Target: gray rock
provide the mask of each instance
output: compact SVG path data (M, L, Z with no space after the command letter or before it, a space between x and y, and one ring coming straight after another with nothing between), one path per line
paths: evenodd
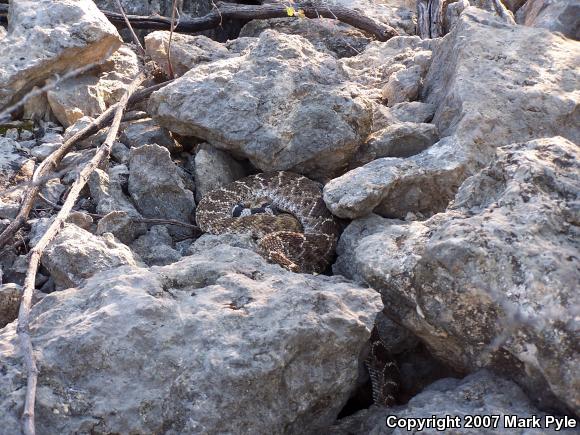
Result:
M409 212L420 212L427 215L444 210L463 180L485 166L494 156L496 147L523 140L560 135L576 142L580 141L579 130L574 127L580 123L578 105L580 97L574 90L580 78L576 65L580 62L575 42L541 29L506 25L487 13L475 8L464 11L455 29L435 45L432 63L425 80L423 93L427 102L437 108L433 121L443 139L420 154L404 159L379 159L333 180L325 186L324 192L326 204L336 216L352 218L363 216L373 211L388 217L404 217Z
M196 191L195 195L198 202L209 192L248 175L242 164L234 159L227 153L217 149L206 143L199 146L192 165L195 182Z
M399 70L393 74L382 91L382 95L388 106L392 106L399 103L416 100L419 94L421 88L422 82L421 68L418 66L412 66L414 67Z
M230 53L227 47L205 36L199 35L190 35L174 33L172 37L171 48L171 58L173 71L176 77L180 77L197 65L231 57L236 53ZM147 54L151 57L164 72L168 74L167 54L170 32L166 31L156 31L148 34L145 38L145 46Z
M361 53L369 43L372 40L359 30L341 22L324 18L316 19L276 18L277 19L259 20L254 20L245 25L240 32L240 36L249 37L258 37L265 29L273 29L281 33L299 35L310 41L317 50L329 53L339 58L354 56Z
M341 68L351 81L357 84L357 93L375 101L384 104L382 90L389 82L397 72L408 69L419 72L419 83L425 74L431 61L431 51L435 42L428 39L423 40L416 36L403 36L391 38L388 42L373 42L368 45L363 53L353 57L340 59L339 64Z
M96 118L109 106L118 101L129 84L139 71L139 64L137 56L128 46L122 46L104 63L86 74L61 81L57 86L47 92L47 98L53 112L60 123L67 127L73 124L82 117L87 116Z
M382 304L377 292L353 285L337 277L317 276L290 273L247 250L222 245L200 255L188 257L173 265L146 269L126 267L94 275L81 287L53 293L34 306L31 315L35 354L42 369L37 390L36 421L46 435L97 431L115 433L265 433L299 433L319 431L332 423L355 385L360 353ZM14 323L0 331L0 417L3 433L17 433L20 428L20 412L24 396L24 372Z
M79 285L86 279L100 271L107 270L123 265L137 266L138 262L128 247L117 242L112 235L96 236L72 224L66 224L57 236L49 245L42 258L42 264L50 273L57 287L61 289Z
M389 112L397 121L402 122L429 123L432 120L436 110L436 107L432 104L415 101L413 102L404 102L396 104L390 108Z
M529 26L545 28L554 32L560 32L570 39L580 40L580 0L529 0L517 11L516 18L518 23Z
M114 142L112 146L111 153L111 157L116 161L124 165L127 165L130 156L130 152L129 148L120 142Z
M104 170L96 169L91 175L88 183L92 199L96 205L96 209L97 213L105 215L114 211L121 211L125 212L130 216L140 218L142 217L130 200L123 192L122 181L119 177L110 177Z
M148 232L141 236L131 244L131 249L140 256L140 257L148 266L161 266L171 264L181 259L181 254L172 247L173 242L168 230L165 226L155 225L150 228Z
M119 47L121 42L116 29L97 8L93 2L88 0L16 0L10 2L9 14L10 20L7 36L0 40L0 51L2 55L0 66L0 108L9 104L36 85L42 85L45 80L55 75L94 63L100 63Z
M100 219L97 225L96 234L101 235L107 233L113 234L118 240L127 245L131 243L137 236L146 232L146 226L135 224L131 215L124 211L119 210L110 212Z
M80 211L72 211L67 219L67 223L73 224L85 230L90 231L93 224L93 219L88 213Z
M489 366L513 378L544 406L558 406L559 401L576 413L580 410L579 390L575 386L580 382L579 357L574 323L580 302L576 288L580 278L578 256L579 242L578 225L580 221L577 198L580 188L579 147L562 138L551 138L498 148L498 156L490 166L464 182L457 194L452 209L422 222L391 221L374 216L354 221L344 232L338 247L339 258L334 267L334 272L381 290L388 315L420 337L435 355L459 371L469 371Z
M247 158L258 168L264 170L293 170L317 179L327 178L342 171L358 147L370 132L372 112L369 102L363 98L351 96L351 88L334 57L319 52L306 40L298 36L280 34L268 29L261 34L257 44L248 54L195 67L171 84L152 94L149 103L149 111L159 124L178 134L202 138L216 147Z
M0 329L17 318L21 294L22 290L20 286L12 283L2 285L0 282Z
M385 157L407 157L418 154L433 145L439 138L437 127L433 124L405 122L389 126L370 135L365 144L359 148L351 165L353 167L360 166L378 158Z
M190 223L195 207L194 197L192 192L186 188L180 172L173 162L167 149L156 145L146 145L131 149L129 164L130 168L128 190L137 207L145 218L174 219L186 223ZM172 235L184 238L191 235L191 231L183 227L173 225L169 228Z
M3 137L0 136L0 190L7 188L10 184L12 179L21 169L23 165L27 160L23 154L18 151L18 142L12 139Z
M390 424L395 423L399 419L431 419L434 415L443 424L446 416L459 418L460 425L446 425L444 430L439 427L425 428L419 431L429 435L443 432L467 434L505 434L508 430L510 434L527 435L539 435L557 433L554 424L547 428L545 423L547 414L538 410L514 382L499 377L486 370L482 370L461 380L449 378L437 381L413 398L404 406L389 409L372 407L340 421L338 425L331 428L329 432L336 435L361 434L384 435L400 435L410 433L405 428L387 427L387 418L391 416ZM505 425L509 416L528 418L537 417L541 424L539 428L527 427L521 428ZM474 425L467 429L467 424L473 416L497 416L497 427L493 423L488 427ZM575 430L566 430L562 433L575 433ZM410 432L419 432L417 426L416 428Z
M47 181L42 188L40 194L49 201L54 204L58 204L62 196L66 189L66 187L61 183L59 178L55 178ZM47 202L39 198L38 203L43 204L45 207Z
M30 154L39 162L45 160L49 156L57 149L62 145L62 142L57 142L53 143L44 143L40 145L34 147L30 150Z
M151 119L140 119L142 120L133 121L124 126L119 139L124 144L130 148L140 147L144 145L155 144L162 146L168 149L170 153L175 152L180 146L173 138L167 129L160 127L156 122Z

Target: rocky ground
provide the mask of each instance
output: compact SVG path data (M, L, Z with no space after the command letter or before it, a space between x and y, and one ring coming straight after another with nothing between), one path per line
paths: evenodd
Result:
M313 1L318 7L348 6L396 29L400 35L382 43L367 33L331 19L281 18L228 23L202 34L173 34L171 57L176 79L130 110L107 162L92 173L65 225L44 252L35 282L30 330L39 375L36 396L36 425L38 434L110 433L387 434L411 433L401 426L388 427L387 420L456 416L462 423L449 433L555 433L556 424L544 427L550 417L564 423L568 433L578 433L575 419L580 416L580 249L580 69L580 5L577 0L461 1L445 3L441 38L417 37L417 4L411 0ZM136 48L99 10L116 10L116 2L107 0L10 0L7 23L0 22L0 110L27 97L21 111L0 124L0 234L15 219L34 170L68 139L120 99L134 77L145 68ZM196 204L210 191L250 174L275 170L294 171L324 184L324 203L343 225L334 264L322 275L292 273L262 258L246 235L203 235L195 226ZM52 223L78 173L105 138L106 129L81 141L44 183L24 226L0 250L0 434L20 434L27 378L17 327L18 310L31 250ZM364 361L374 323L399 365L401 384L396 407L373 406ZM169 32L140 30L147 56L166 73ZM169 2L122 1L128 14L171 14ZM202 16L214 8L212 0L184 0L182 17ZM542 425L507 429L504 415L541 419ZM467 427L470 416L500 416L496 426L483 423ZM84 70L43 91L46 81L88 65Z

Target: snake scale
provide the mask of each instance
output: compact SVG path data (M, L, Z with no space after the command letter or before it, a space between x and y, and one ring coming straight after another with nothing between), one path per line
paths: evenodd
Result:
M332 263L340 231L340 225L326 207L322 195L322 185L303 176L290 172L283 171L256 174L241 179L206 194L197 206L196 221L202 231L216 235L228 233L249 234L257 241L259 253L270 262L276 263L291 271L299 273L323 273ZM371 380L374 403L389 406L394 404L398 383L398 370L375 325L371 334L369 354L366 363Z

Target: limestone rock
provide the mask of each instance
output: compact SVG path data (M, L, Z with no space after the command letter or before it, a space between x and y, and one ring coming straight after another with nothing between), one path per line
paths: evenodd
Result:
M119 243L110 235L96 236L72 224L66 224L47 249L42 258L42 265L47 268L55 282L56 286L62 289L72 287L80 284L86 279L100 271L107 270L123 265L135 265L140 264L134 257L131 251L124 245Z
M517 12L516 17L519 24L536 27L541 27L556 32L561 32L570 39L580 40L580 1L576 0L528 0Z
M155 225L150 228L148 232L141 236L131 244L131 249L140 256L140 257L147 265L152 266L154 265L159 266L174 263L181 258L181 254L172 248L173 242L171 236L165 226Z
M574 321L579 302L576 288L580 278L578 256L578 225L580 221L577 198L580 188L579 151L577 146L562 138L551 138L498 148L498 158L487 168L466 180L458 191L452 208L427 220L404 223L375 216L354 221L345 231L339 242L335 272L372 286L381 291L388 315L419 336L437 357L461 371L470 371L487 365L513 378L545 406L558 406L558 400L576 413L580 410L579 356Z
M139 211L147 218L174 219L186 223L190 223L195 206L193 193L186 188L180 172L177 167L172 161L168 150L158 145L146 145L131 149L129 164L129 171L128 190ZM191 235L191 231L183 227L171 226L170 231L172 235L178 236Z
M392 125L376 132L369 136L366 143L359 149L351 165L355 167L360 166L378 158L385 157L408 157L419 153L433 145L439 139L437 127L432 124L404 122Z
M232 55L225 46L205 36L174 33L172 37L171 48L171 58L173 71L176 77L182 76L192 68L197 65L231 57ZM156 31L148 34L145 38L145 48L147 53L165 73L169 73L167 62L167 50L170 32L166 31Z
M389 106L404 102L417 100L422 83L421 70L419 66L414 66L407 69L402 69L394 73L387 84L382 91L382 96Z
M20 298L22 290L20 286L16 284L6 284L2 285L0 282L0 329L17 318L20 301Z
M247 174L242 164L234 159L227 153L217 149L206 143L199 146L193 162L193 174L195 179L196 189L196 199L198 202L209 192L246 176Z
M119 211L127 213L131 217L141 218L142 217L128 197L123 193L123 178L128 176L128 170L125 166L122 170L116 169L114 172L111 168L110 174L97 168L91 175L88 183L92 198L96 205L96 209L97 213L105 215L112 212ZM117 168L123 165L118 165Z
M348 58L340 59L339 64L341 68L352 82L356 83L358 93L379 103L384 103L384 96L382 91L398 72L409 70L400 74L412 74L414 81L408 82L409 87L415 87L419 91L423 77L426 73L431 61L431 52L436 42L428 39L423 40L416 36L401 36L392 38L386 42L372 41L361 54ZM417 95L411 95L411 90L406 90L407 94L414 99ZM401 97L399 101L408 101ZM404 92L403 86L400 92Z
M280 34L268 29L261 34L257 44L248 54L195 67L174 82L151 95L148 110L161 125L178 134L202 138L218 148L249 159L253 165L262 170L293 170L317 179L324 179L342 171L358 147L370 132L372 112L367 99L351 96L351 88L334 57L318 52L309 42L298 36Z
M119 139L124 144L130 148L139 147L143 145L156 144L164 147L168 149L170 153L174 152L179 148L179 144L174 140L170 133L166 129L159 126L156 122L151 119L140 119L142 120L133 121L124 126Z
M443 379L433 383L403 406L389 409L373 407L346 418L337 425L331 428L329 432L335 435L363 434L384 435L410 433L406 430L399 428L387 428L386 421L388 416L395 416L399 419L411 419L422 418L429 419L433 416L443 419L447 416L460 417L461 425L454 427L464 434L503 434L508 432L519 435L537 435L562 433L556 430L554 425L547 429L544 423L546 415L555 415L552 413L546 414L535 407L530 400L514 382L497 376L486 370L482 370L463 379ZM517 416L523 418L537 417L542 423L540 428L517 428L512 427L506 428L504 416ZM467 416L499 416L497 427L466 429ZM431 434L442 433L437 428L427 428L419 432ZM452 428L446 426L446 431L457 432ZM572 434L574 430L566 430L562 432ZM391 417L391 423L395 420Z
M317 50L327 52L339 58L354 56L364 51L371 39L359 30L341 22L325 18L315 19L277 18L276 19L260 20L252 20L241 29L240 36L249 37L258 37L265 29L273 29L281 33L299 35L310 41Z
M388 217L404 217L407 212L420 212L428 215L445 209L463 180L485 166L494 156L496 147L523 140L560 135L576 142L580 141L579 131L575 126L580 124L580 94L574 91L580 79L578 68L580 57L575 42L543 29L506 25L487 13L475 8L470 8L462 14L454 30L435 45L432 63L424 82L424 100L437 108L432 123L436 125L442 138L438 143L419 154L405 159L379 159L333 180L325 186L324 192L326 204L336 216L352 218L363 216L373 211Z
M125 211L117 210L119 211L111 211L98 221L96 232L97 235L102 235L106 233L112 233L118 240L127 245L133 241L140 234L144 234L146 230L143 226L134 224L131 215Z
M101 63L120 46L121 41L115 28L90 0L15 0L10 2L8 35L0 40L0 52L2 52L2 61L0 65L0 108L9 104L36 85L41 85L49 77L87 65Z
M85 116L96 117L102 113L106 108L120 99L128 85L139 72L139 63L136 55L128 46L122 46L105 62L91 71L81 76L61 81L56 87L47 92L48 101L54 114L61 124L67 127Z
M169 266L154 267L149 270L127 266L95 275L82 286L50 294L32 308L31 319L33 345L43 374L39 378L36 409L37 426L46 434L101 432L118 433L299 433L320 431L332 423L355 385L360 353L382 304L378 292L346 282L338 277L316 276L290 273L247 250L222 245ZM0 331L0 417L4 433L19 433L25 377L14 323Z

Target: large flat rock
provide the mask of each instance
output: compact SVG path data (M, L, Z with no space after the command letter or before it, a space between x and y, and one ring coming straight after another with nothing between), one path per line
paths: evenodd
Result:
M172 265L145 269L127 266L95 275L82 286L50 294L32 308L31 331L40 372L36 408L36 421L43 434L82 433L121 433L296 434L316 431L332 424L357 382L359 356L382 304L378 293L334 277L295 274L270 264L251 251L221 244ZM20 354L15 322L0 331L0 434L19 434L26 377Z
M200 137L218 148L249 159L257 168L267 171L278 170L292 170L317 179L326 179L343 171L359 146L369 134L372 121L372 110L369 100L355 95L357 91L334 57L317 51L312 44L300 36L282 34L269 29L260 35L257 43L248 52L240 56L199 65L195 67L174 82L152 95L149 104L149 112L162 126L181 135Z

